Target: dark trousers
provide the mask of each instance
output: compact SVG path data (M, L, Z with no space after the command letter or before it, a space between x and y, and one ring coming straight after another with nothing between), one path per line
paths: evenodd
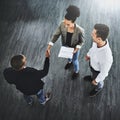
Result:
M90 67L92 74L92 78L94 81L100 72L99 71L95 71L90 65Z
M99 71L95 71L90 65L90 67L92 74L92 80L95 80L98 75L100 72ZM104 83L105 82L102 81L98 82L98 83L96 87L97 90L103 88L104 84Z

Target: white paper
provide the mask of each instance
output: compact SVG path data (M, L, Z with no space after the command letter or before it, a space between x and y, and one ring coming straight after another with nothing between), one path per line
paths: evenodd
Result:
M74 48L68 47L66 47L62 46L58 55L58 57L67 58L71 58L72 60Z

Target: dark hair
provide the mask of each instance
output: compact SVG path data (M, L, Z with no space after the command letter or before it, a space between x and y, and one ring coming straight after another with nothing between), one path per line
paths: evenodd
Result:
M96 31L96 33L97 37L101 37L104 42L108 36L109 32L109 27L107 25L103 24L95 24L94 28Z
M78 7L73 5L70 5L66 10L67 12L65 16L65 17L67 20L71 20L73 23L76 19L76 18L80 16L80 11Z
M23 60L27 58L23 55L16 55L11 58L11 62L10 62L12 67L16 70L19 70L22 66L23 68L24 63L25 65L25 60Z

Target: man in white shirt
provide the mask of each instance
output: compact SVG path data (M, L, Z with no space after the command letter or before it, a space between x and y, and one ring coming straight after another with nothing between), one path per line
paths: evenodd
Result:
M103 24L96 24L94 27L94 28L91 35L93 40L93 44L91 48L89 50L85 58L87 62L89 59L90 65L90 66L92 74L91 76L86 76L85 75L84 80L88 80L92 82L92 83L95 87L90 93L90 97L92 97L98 94L102 89L104 85L104 81L105 79L108 75L108 73L111 67L113 62L113 58L111 50L109 46L108 40L107 39L109 32L109 27L107 25Z

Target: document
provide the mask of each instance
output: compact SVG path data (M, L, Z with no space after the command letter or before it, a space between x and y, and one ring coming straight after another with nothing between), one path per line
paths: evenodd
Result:
M58 57L67 58L71 58L72 60L74 48L62 46L59 52Z

